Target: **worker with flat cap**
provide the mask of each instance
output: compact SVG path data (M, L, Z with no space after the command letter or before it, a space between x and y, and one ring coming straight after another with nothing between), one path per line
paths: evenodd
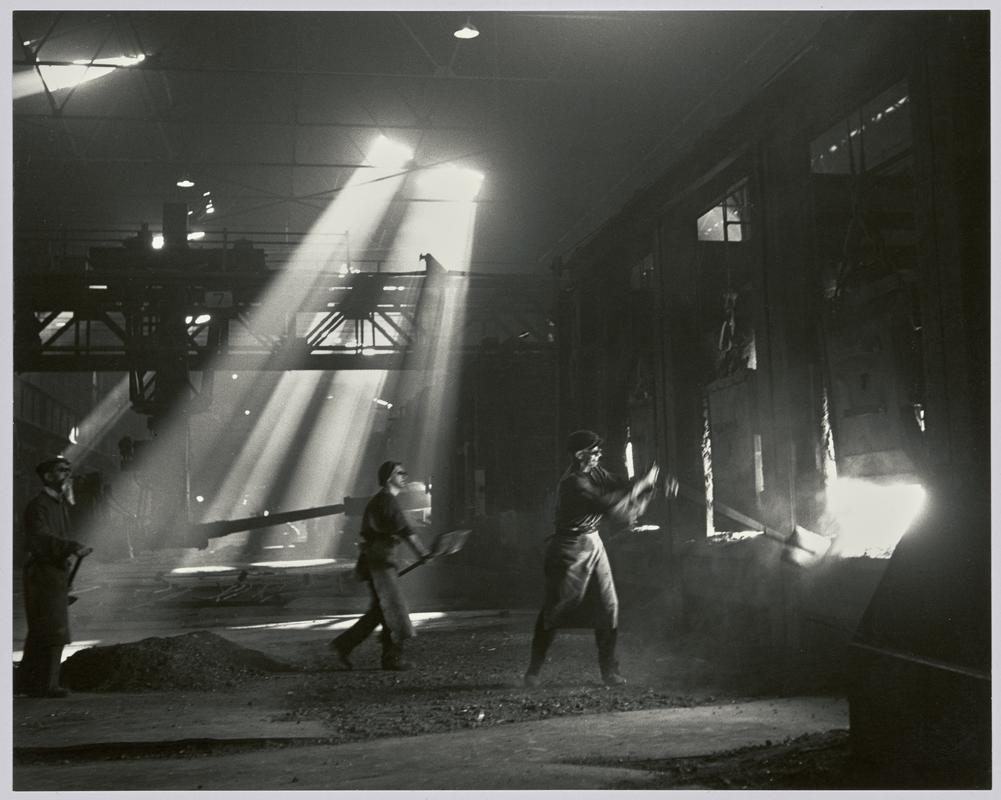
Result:
M640 479L632 480L609 472L600 466L602 438L591 430L578 430L568 436L567 447L571 460L558 483L554 521L555 531L546 550L544 560L545 593L543 606L537 618L531 646L530 664L524 676L525 687L536 687L539 683L541 670L558 628L587 626L594 629L601 677L606 686L623 685L627 680L620 674L616 650L618 619L618 601L609 560L598 531L603 517L607 515L624 522L634 519L651 499L660 470L655 463ZM670 485L673 492L676 483L672 478Z
M64 697L69 693L58 684L63 646L71 641L69 626L69 582L72 563L92 552L91 548L71 539L69 507L72 497L72 466L66 458L58 456L40 462L35 470L43 485L41 490L26 506L23 525L26 559L23 570L23 590L27 623L27 634L22 658L17 671L16 691L35 697Z
M421 561L426 562L434 556L425 546L408 522L396 498L407 486L408 473L400 462L386 461L378 467L377 478L381 489L367 502L362 518L360 553L355 572L358 578L369 584L370 607L353 625L330 642L341 664L348 669L352 668L350 653L380 625L381 667L385 670L408 670L414 665L403 658L403 643L416 634L410 618L408 606L398 581L397 546L404 541Z

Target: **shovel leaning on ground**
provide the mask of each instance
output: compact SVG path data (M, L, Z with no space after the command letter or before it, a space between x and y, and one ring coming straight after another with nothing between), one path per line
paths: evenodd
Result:
M74 580L84 558L88 555L93 552L93 548L87 547L75 555L75 562L68 577L67 586L67 590L71 589ZM68 595L67 604L71 605L79 599L73 595Z
M436 538L431 548L431 553L433 558L446 555L450 555L459 552L464 546L472 529L456 529L451 531L444 532ZM426 563L430 559L420 559L399 571L398 575L401 576Z

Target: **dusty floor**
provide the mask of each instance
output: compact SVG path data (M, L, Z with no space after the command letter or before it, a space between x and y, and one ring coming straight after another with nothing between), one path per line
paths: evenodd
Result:
M458 789L551 788L842 788L859 784L848 755L846 702L831 692L808 697L775 697L745 673L626 629L620 638L623 669L630 684L610 691L600 684L591 633L567 631L557 639L542 687L528 691L520 684L534 612L497 610L417 614L419 635L407 649L418 668L399 674L380 670L375 636L356 651L354 671L341 670L329 653L328 643L354 616L304 614L302 609L229 613L221 608L210 617L192 610L186 625L166 617L137 620L132 630L111 634L93 621L78 633L108 649L78 652L64 663L64 681L77 691L64 701L17 697L13 703L14 787L19 790L310 788ZM400 750L417 754L401 767ZM134 644L115 650L110 644L130 641Z

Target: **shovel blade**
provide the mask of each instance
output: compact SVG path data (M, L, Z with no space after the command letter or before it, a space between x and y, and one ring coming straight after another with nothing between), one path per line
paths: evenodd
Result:
M435 543L433 551L435 556L450 555L459 552L465 544L472 529L457 529L443 533L439 536Z
M796 524L793 534L787 540L782 556L784 560L803 567L809 567L814 566L824 558L831 546L831 539L815 533Z

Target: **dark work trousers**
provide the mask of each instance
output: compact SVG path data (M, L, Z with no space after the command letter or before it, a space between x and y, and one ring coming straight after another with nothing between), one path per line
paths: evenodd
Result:
M41 694L58 689L63 645L42 643L29 634L26 639L23 654L17 670L17 691L29 694Z
M381 626L380 637L383 663L399 660L402 654L402 645L393 641L390 630L385 623L379 599L370 580L369 587L371 598L369 609L348 629L334 640L339 649L346 654L363 642L377 627Z
M548 651L555 638L557 629L546 629L544 623L544 612L540 612L537 618L532 640L530 662L527 672L532 675L538 675L545 663ZM594 632L598 653L599 666L603 677L616 673L619 669L616 654L617 630L613 628L595 628Z

